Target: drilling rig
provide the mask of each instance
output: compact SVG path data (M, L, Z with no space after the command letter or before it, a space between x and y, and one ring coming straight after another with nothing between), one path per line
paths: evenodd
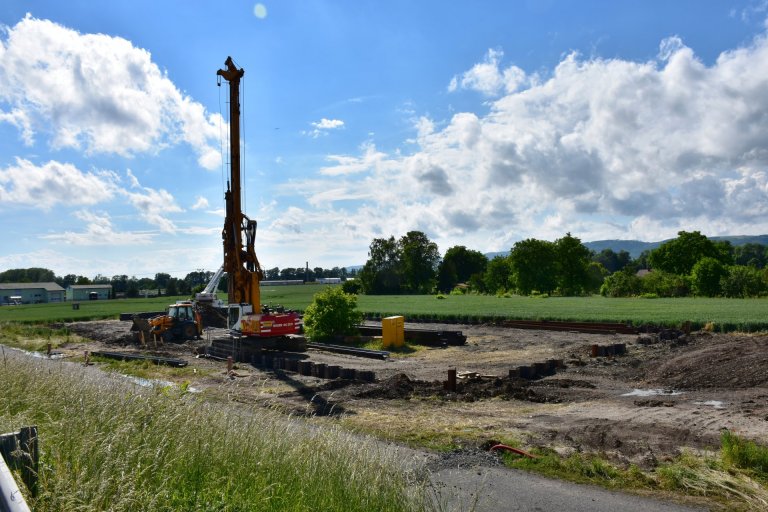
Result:
M228 292L229 300L227 326L232 336L240 339L241 343L255 349L272 349L292 351L306 351L306 340L298 335L301 325L300 315L296 312L261 305L260 282L264 276L254 248L257 222L247 217L242 211L241 196L240 155L240 82L245 70L236 67L230 56L225 62L226 69L217 70L217 75L229 83L230 135L230 173L225 194L226 214L222 234L224 254L223 270L228 274Z

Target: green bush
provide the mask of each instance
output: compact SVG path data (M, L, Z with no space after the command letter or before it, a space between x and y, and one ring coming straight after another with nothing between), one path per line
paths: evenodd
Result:
M638 295L642 289L642 284L640 279L631 271L619 271L607 277L600 289L601 295L609 297L629 297Z
M357 309L357 296L346 293L340 287L328 287L314 296L313 301L306 309L304 315L304 330L311 339L316 341L329 339L337 335L349 335L355 333L355 326L361 322L362 314Z
M698 261L694 266L691 273L693 288L694 292L698 295L712 297L720 295L721 291L720 284L721 279L727 275L727 271L724 265L715 258L705 257Z
M356 279L350 279L345 281L344 281L341 288L346 293L356 295L360 293L362 287L360 281Z

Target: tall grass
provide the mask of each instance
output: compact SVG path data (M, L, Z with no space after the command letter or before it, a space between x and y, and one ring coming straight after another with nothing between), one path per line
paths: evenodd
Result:
M377 444L331 429L312 428L262 409L255 410L206 403L177 389L143 389L90 368L54 361L31 361L6 349L0 361L0 386L4 398L0 404L0 431L11 431L28 424L38 424L41 452L39 496L31 501L35 511L147 510L170 511L279 511L404 511L425 509L424 495L414 476L394 455Z

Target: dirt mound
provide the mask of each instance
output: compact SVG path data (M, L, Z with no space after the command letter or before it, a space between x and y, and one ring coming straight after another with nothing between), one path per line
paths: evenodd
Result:
M355 394L357 398L400 399L425 398L429 397L438 398L448 401L457 401L472 402L484 399L495 398L524 400L536 402L560 402L559 398L551 393L538 393L530 388L532 382L519 379L504 379L500 378L488 379L458 380L455 392L446 390L442 381L434 381L430 382L412 379L404 374L398 374L369 387Z
M678 389L710 389L715 388L744 389L768 385L768 335L735 335L714 337L706 333L701 333L686 347L680 349L680 353L651 368L648 373L648 381L664 387Z
M109 344L114 344L127 345L135 343L133 334L130 330L132 323L110 320L106 321L73 322L66 325L74 333L84 338L91 340Z

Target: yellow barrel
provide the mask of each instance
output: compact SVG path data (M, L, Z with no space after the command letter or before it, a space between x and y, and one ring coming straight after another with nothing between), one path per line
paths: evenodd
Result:
M398 348L404 345L404 316L390 316L382 319L382 344L384 349L393 348Z

